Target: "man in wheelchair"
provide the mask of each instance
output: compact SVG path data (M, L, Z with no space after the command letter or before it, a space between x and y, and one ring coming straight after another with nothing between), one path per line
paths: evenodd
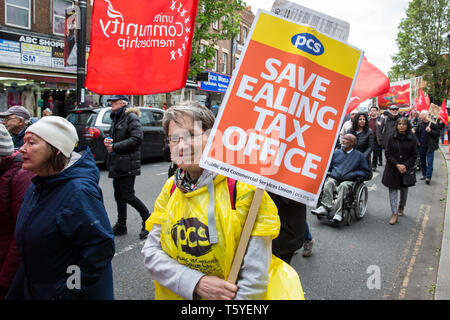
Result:
M372 172L363 154L359 151L353 148L356 142L356 137L351 134L346 134L343 138L341 144L342 148L335 151L329 168L329 173L325 181L320 201L319 207L311 211L312 214L319 216L327 216L331 210L335 210L335 215L329 220L334 223L338 223L342 221L342 213L344 205L344 201L347 194L351 192L356 180L361 178L368 181L372 176ZM334 192L337 192L337 198L334 199Z

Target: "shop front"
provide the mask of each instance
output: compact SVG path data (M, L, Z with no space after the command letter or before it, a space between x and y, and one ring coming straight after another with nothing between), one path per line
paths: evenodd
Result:
M49 108L55 115L66 116L68 110L72 109L76 104L76 90L77 84L76 67L64 67L64 40L58 38L24 31L10 30L6 27L0 27L0 110L5 110L14 105L22 105L28 109L33 117L40 117L44 109ZM86 105L91 106L98 104L99 96L89 91L86 95Z
M205 96L205 104L208 108L212 108L214 106L220 106L221 104L230 82L230 76L228 75L210 71L206 71L208 74L208 81L198 81L198 91L200 95Z
M196 101L205 106L211 109L214 106L220 106L230 82L230 76L212 71L205 71L208 76L208 81L198 81L196 82L188 79L184 88L167 93L148 95L142 96L142 101L140 100L139 104L148 107L162 108L165 103L169 106L177 104L183 101Z

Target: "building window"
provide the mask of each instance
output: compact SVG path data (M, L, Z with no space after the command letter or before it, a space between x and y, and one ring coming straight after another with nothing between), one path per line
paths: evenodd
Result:
M238 42L242 41L241 40L241 29L239 26L239 30L236 36L237 43Z
M218 69L218 51L216 48L215 53L215 54L213 58L212 59L213 66L213 70L211 70L216 72Z
M243 42L245 43L247 36L248 32L248 28L247 27L243 27Z
M203 54L205 51L205 46L202 44L200 44L200 54ZM203 63L203 67L206 68L206 60L204 60Z
M73 7L73 1L63 0L53 0L53 33L59 35L64 35L65 25L65 10L69 7Z
M228 58L228 54L224 52L222 52L221 71L221 72L226 74L227 72L227 66Z
M5 0L5 24L7 25L29 29L31 28L30 23L31 25L31 0Z
M213 22L212 26L214 30L218 30L219 28L219 20L217 20Z

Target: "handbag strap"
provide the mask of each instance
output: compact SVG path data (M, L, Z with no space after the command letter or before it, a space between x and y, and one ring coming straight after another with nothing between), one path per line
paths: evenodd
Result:
M396 139L399 151L400 157L400 159L403 159L402 151L400 145L399 141Z

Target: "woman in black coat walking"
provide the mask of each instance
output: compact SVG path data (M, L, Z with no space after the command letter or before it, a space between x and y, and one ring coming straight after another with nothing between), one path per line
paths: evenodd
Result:
M403 186L402 179L402 175L409 169L415 166L417 155L417 145L415 136L411 133L411 124L405 117L401 117L396 122L395 131L388 141L385 150L386 164L382 179L383 185L389 188L389 196L392 213L392 216L389 222L392 225L396 224L398 220L398 216L402 216L406 203L408 191L408 187ZM398 204L398 192L400 189L400 200Z
M356 142L355 149L359 151L364 155L368 162L370 167L370 158L374 143L374 139L372 131L369 127L369 123L367 113L359 112L353 120L352 127L348 132L356 136L357 140Z

